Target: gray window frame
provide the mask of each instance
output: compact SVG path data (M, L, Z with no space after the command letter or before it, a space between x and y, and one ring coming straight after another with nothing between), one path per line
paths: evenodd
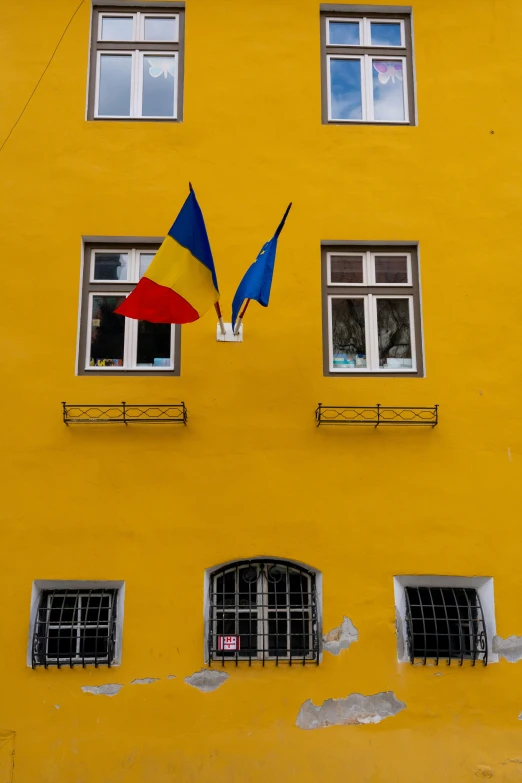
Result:
M130 3L123 4L98 2L94 4L92 10L87 113L87 121L106 122L164 122L179 123L183 121L184 87L185 14L185 3L134 4ZM174 52L178 53L177 117L99 117L95 116L95 106L97 71L97 52L114 51L132 52L137 50L143 52L149 51ZM179 17L179 41L175 43L171 42L125 41L121 42L98 41L99 18L100 14L113 13L119 14L134 13L145 10L149 14L159 14L176 13Z
M323 372L324 376L348 379L373 377L378 377L424 378L422 314L420 283L420 275L417 243L403 243L332 241L323 241L321 245L322 328L323 332ZM409 372L380 371L376 370L352 372L335 372L330 369L330 356L328 310L328 297L338 295L348 297L360 297L369 294L380 296L411 296L413 300L413 321L415 336L415 347L416 369ZM405 252L411 254L411 285L392 286L378 285L337 286L328 284L328 253L365 253L369 252L381 254Z
M321 87L322 124L349 126L353 125L404 126L416 126L415 87L412 30L411 7L344 5L321 5L320 10ZM402 122L366 120L355 120L345 121L337 119L328 119L328 96L327 55L343 55L362 56L367 55L379 57L406 57L408 121ZM383 47L359 45L355 46L343 46L327 45L326 18L337 18L342 20L359 19L363 16L377 20L401 20L404 24L405 47Z
M109 281L95 282L90 281L91 257L91 252L98 249L109 250L113 249L136 248L144 252L156 252L164 238L124 237L112 237L106 238L98 237L94 238L84 238L81 286L77 374L81 376L144 376L165 377L179 376L181 369L181 325L173 325L174 331L174 368L162 370L138 369L113 369L109 371L95 368L86 369L86 352L88 337L87 333L89 321L89 294L94 293L128 293L136 287L137 283L125 282L113 283Z

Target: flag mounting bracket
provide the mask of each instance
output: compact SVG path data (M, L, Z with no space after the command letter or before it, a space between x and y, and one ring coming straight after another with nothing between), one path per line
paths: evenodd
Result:
M225 334L222 333L219 322L217 325L216 338L218 342L243 342L243 325L240 326L238 334L234 334L234 331L231 323L224 323L225 329Z

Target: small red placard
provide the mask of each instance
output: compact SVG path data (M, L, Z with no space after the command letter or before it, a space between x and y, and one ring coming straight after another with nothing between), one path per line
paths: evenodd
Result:
M240 649L240 636L218 636L218 649L225 651L235 651Z

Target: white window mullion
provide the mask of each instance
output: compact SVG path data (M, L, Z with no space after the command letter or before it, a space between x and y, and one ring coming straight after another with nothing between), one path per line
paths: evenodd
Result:
M364 283L367 287L373 285L374 281L374 276L372 255L370 251L364 252Z
M408 299L409 307L410 329L411 352L412 358L412 369L415 370L417 369L416 360L416 345L415 332L414 309L414 304L413 297L409 295Z
M378 331L377 324L377 320L376 297L370 294L367 298L368 302L367 339L368 360L367 364L369 369L372 371L378 371L379 369Z
M132 80L132 117L141 117L142 104L141 91L141 84L142 80L141 69L141 63L143 56L137 49L132 55L133 59Z
M81 644L80 646L81 634L81 595L78 598L78 605L77 610L78 608L77 627L76 625L77 632L76 637L77 635L76 644L76 653L77 657L80 657L80 652ZM73 620L74 623L74 617Z
M362 39L362 44L368 46L371 42L371 34L370 19L366 17L363 18L362 34L363 38Z
M364 81L365 89L365 108L366 114L365 119L368 123L374 120L373 101L372 69L372 59L370 55L365 55L364 59L365 77Z
M258 658L262 659L267 657L267 650L265 650L265 639L268 645L268 632L267 611L267 586L266 579L260 568L259 570L257 589L257 604L258 608L257 631L257 640Z
M124 368L129 369L136 369L137 338L137 326L138 322L136 319L126 318L125 329Z

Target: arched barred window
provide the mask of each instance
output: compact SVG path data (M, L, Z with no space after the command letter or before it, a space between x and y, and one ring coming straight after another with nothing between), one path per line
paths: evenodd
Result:
M209 577L207 644L208 661L249 661L267 661L297 663L319 662L319 621L316 571L293 562L266 558L256 558L227 564L210 570Z

